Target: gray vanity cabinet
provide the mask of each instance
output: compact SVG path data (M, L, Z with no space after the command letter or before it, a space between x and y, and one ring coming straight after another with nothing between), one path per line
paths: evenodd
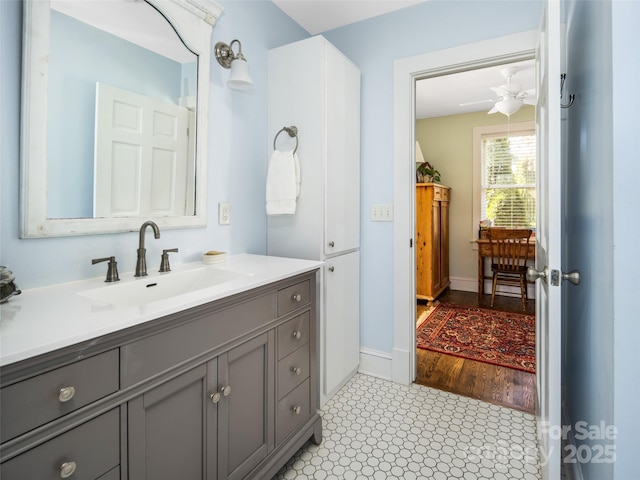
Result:
M2 480L58 478L71 461L78 469L67 478L110 480L234 480L271 478L307 440L321 441L321 419L316 410L318 395L316 370L315 271L287 279L152 321L137 327L15 365L1 368L0 406L19 419L2 418L2 428L7 428L0 450ZM34 395L63 406L40 407L38 402L19 401ZM57 400L65 388L75 386L75 394L70 401Z

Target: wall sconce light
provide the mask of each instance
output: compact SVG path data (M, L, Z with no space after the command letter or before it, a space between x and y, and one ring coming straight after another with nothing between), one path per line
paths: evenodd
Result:
M250 76L247 62L242 53L241 44L239 40L235 39L228 45L223 42L216 43L214 50L216 58L221 66L231 70L227 83L227 87L238 90L246 90L252 88L253 84L252 80ZM234 54L232 47L235 42L238 46L238 53Z

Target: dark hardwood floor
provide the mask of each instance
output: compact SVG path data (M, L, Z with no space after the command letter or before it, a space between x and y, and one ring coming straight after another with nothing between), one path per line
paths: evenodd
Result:
M535 399L536 379L535 374L530 373L421 349L417 349L417 359L416 366L417 374L416 383L530 413L535 413ZM490 308L490 295L485 295L479 302L477 293L446 290L437 300L461 305L478 306ZM497 296L494 307L497 310L522 312L521 298ZM418 317L427 307L427 301L418 301L417 308ZM533 314L535 310L535 300L529 300L527 304L527 313Z

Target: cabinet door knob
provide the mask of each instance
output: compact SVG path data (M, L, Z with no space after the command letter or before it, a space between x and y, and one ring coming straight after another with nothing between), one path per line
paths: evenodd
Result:
M301 407L299 406L296 406L292 407L292 412L297 415L299 415L301 412Z
M300 375L301 373L301 369L298 367L292 367L291 370L291 372L297 375Z
M302 335L302 332L300 331L294 331L292 334L292 336L296 339L300 339Z
M299 302L302 300L302 295L299 293L292 295L292 301Z
M68 461L70 462L64 462L60 467L60 478L67 478L74 474L74 473L76 469L76 463L72 461Z
M72 386L68 387L62 387L59 391L59 393L58 398L60 402L66 402L70 400L74 397L75 393L75 388Z
M227 396L229 395L231 391L231 387L230 386L226 386L221 389L222 395L226 397Z
M210 398L213 404L217 404L220 400L221 398L221 394L218 392L216 392L212 394L211 393Z
M335 242L333 241L331 241L328 243L329 247L333 247L335 246Z
M328 268L329 272L334 272L335 268L334 266L331 266Z

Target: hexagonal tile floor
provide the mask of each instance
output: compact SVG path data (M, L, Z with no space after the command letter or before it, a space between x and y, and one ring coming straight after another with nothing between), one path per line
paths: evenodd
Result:
M521 412L415 384L406 386L357 373L323 408L323 440L319 447L309 442L281 469L273 479L353 480L366 479L505 480L511 479L540 480L540 475L535 417Z

